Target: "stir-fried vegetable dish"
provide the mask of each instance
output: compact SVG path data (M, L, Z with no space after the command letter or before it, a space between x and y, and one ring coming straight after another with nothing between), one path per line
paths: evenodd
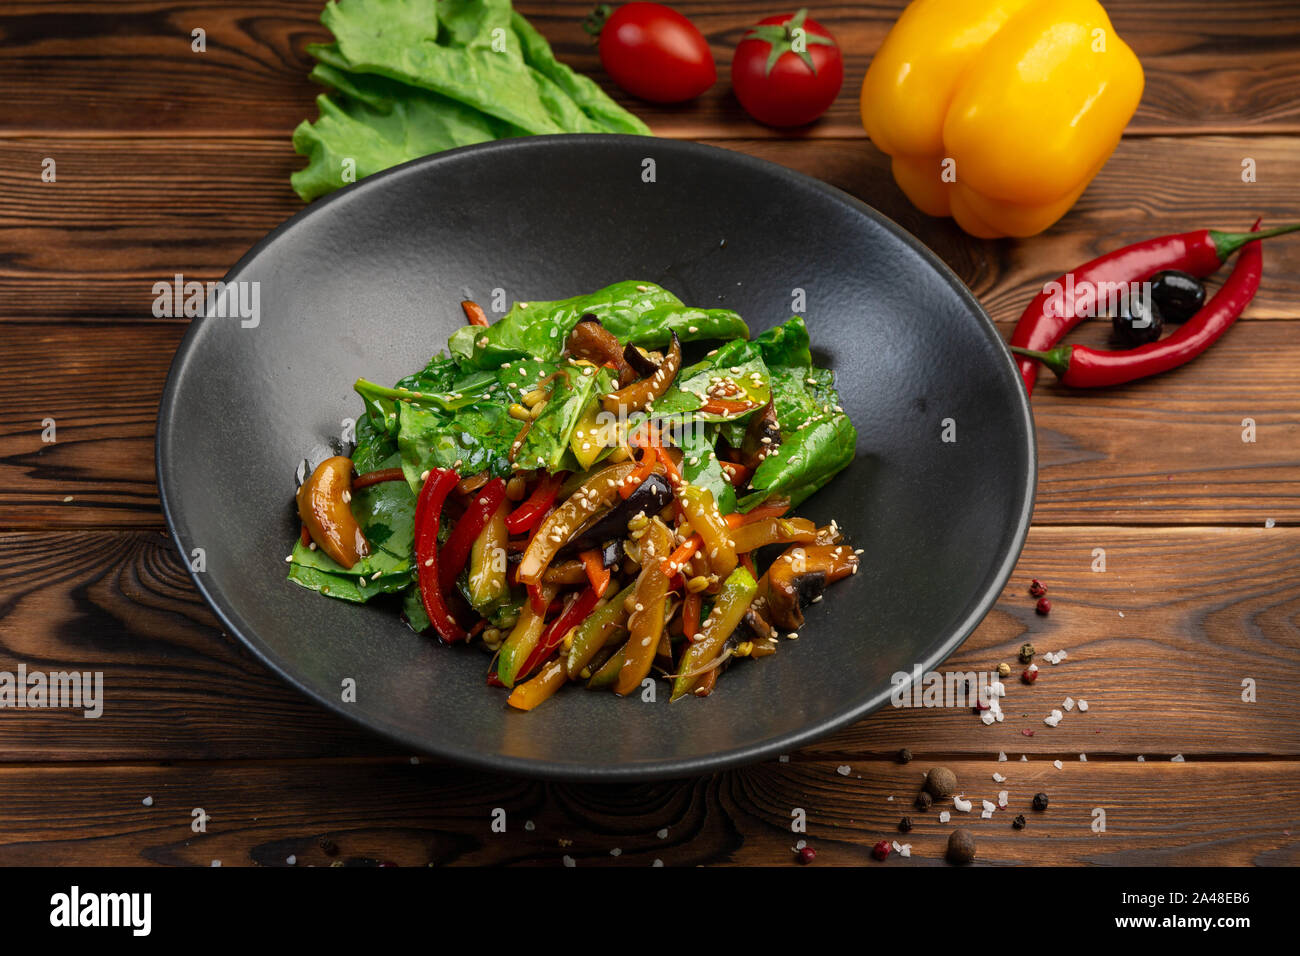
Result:
M508 689L509 706L531 710L570 681L621 695L641 693L659 679L671 681L671 698L708 695L732 661L771 655L803 625L803 607L820 599L825 586L855 573L860 559L835 522L820 527L792 511L853 460L857 434L840 404L831 371L814 366L805 321L797 316L751 340L745 322L732 310L689 308L666 289L631 280L564 301L517 303L494 324L474 302L461 303L468 322L424 368L390 388L362 379L354 385L365 405L351 453L302 466L295 503L302 533L288 558L290 581L333 598L359 603L389 595L413 630L450 642L476 643L491 653L487 683Z

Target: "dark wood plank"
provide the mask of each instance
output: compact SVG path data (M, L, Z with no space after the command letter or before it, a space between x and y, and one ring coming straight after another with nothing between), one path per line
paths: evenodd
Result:
M1105 391L1078 393L1056 387L1046 372L1033 400L1039 437L1040 473L1035 520L1040 524L1175 524L1300 522L1300 388L1300 345L1292 322L1242 322L1196 362L1159 378ZM8 323L0 396L6 415L0 425L0 529L162 527L154 478L153 437L157 406L170 361L184 328L181 322ZM1106 336L1103 323L1089 323L1078 339L1100 345ZM1256 421L1256 442L1242 443L1242 420ZM57 443L44 443L42 421L55 419Z
M10 130L260 131L287 134L300 120L315 115L306 44L329 36L318 22L321 0L243 0L236 4L134 0L123 2L27 2L9 3L0 19L0 85L9 95L2 128ZM1293 68L1300 50L1300 16L1290 0L1259 0L1225 15L1223 6L1186 0L1116 0L1106 4L1117 31L1135 50L1145 66L1147 90L1129 132L1295 130L1300 127L1300 77ZM666 108L633 100L612 87L580 22L592 5L585 0L525 2L515 5L550 39L562 61L593 76L662 135L685 137L784 136L748 120L729 88L731 52L748 26L773 12L772 5L756 0L684 0L674 5L693 19L709 40L719 67L719 83L696 103ZM893 0L867 6L850 0L825 0L813 12L836 36L846 55L844 89L826 117L805 133L815 137L863 136L858 114L858 94L866 67L905 3ZM198 26L207 31L207 52L191 52L191 31Z
M16 318L150 319L154 284L181 274L202 281L218 279L264 234L304 206L288 188L289 173L302 164L284 139L236 138L219 140L79 136L0 138L0 168L27 173L0 178L0 278L0 321ZM1087 260L1130 242L1194 228L1246 229L1257 215L1277 225L1297 218L1293 184L1300 180L1300 154L1293 139L1273 136L1248 139L1211 137L1126 140L1075 209L1044 235L1029 240L988 242L971 239L948 220L931 219L911 207L889 176L887 159L866 141L825 141L812 148L797 139L716 142L817 176L874 206L922 239L971 287L996 320L1013 321L1045 282ZM1254 318L1300 318L1300 237L1273 240L1265 252L1266 280L1247 316ZM1247 185L1240 182L1241 158L1248 155L1258 163L1259 182ZM55 156L60 180L54 184L40 182L41 159Z
M922 815L910 807L928 763L776 761L697 780L633 786L550 785L402 761L35 767L0 767L0 865L119 865L324 866L337 864L586 866L796 865L792 848L802 839L817 850L816 865L871 865L871 847L881 839L912 844L910 859L891 854L885 866L941 866L948 833L962 825L977 838L977 865L1295 865L1300 862L1300 813L1293 801L1260 799L1260 794L1292 794L1300 784L1300 766L1293 762L1139 763L1119 762L999 764L987 761L948 762L977 809L940 824L937 807ZM980 799L996 802L999 789L1008 790L1008 809L980 818ZM1029 809L1034 791L1048 791L1052 803L1045 813ZM206 833L191 830L195 807L207 814ZM903 814L912 816L915 828L905 836L896 829ZM806 813L806 833L791 830L797 809ZM1019 812L1029 817L1027 830L1014 830L1010 821ZM505 832L492 831L493 813L504 814ZM995 784L990 775L1001 767L1009 780Z
M193 587L168 537L160 533L0 535L0 659L11 674L21 663L39 671L103 671L103 714L93 720L74 710L0 710L0 759L77 760L97 755L114 738L140 757L195 759L292 755L305 757L340 752L393 753L395 749L308 702L287 687L222 630ZM239 715L245 711L260 716L251 721Z
M1067 758L1130 755L1300 755L1300 699L1291 690L1300 683L1300 528L1218 529L1034 528L1017 570L994 610L943 670L990 672L1029 639L1043 652L1067 651L1067 659L1055 666L1040 659L1041 675L1032 688L1008 679L1004 722L985 727L969 707L887 709L806 749L820 759L845 761L892 755L902 746L930 756ZM256 663L223 634L191 585L170 541L158 533L44 533L0 535L0 669L103 671L105 712L91 721L72 711L0 709L0 761L278 758L392 753L394 749L323 713ZM1047 619L1037 616L1024 588L1033 576L1047 582L1055 608ZM1072 712L1054 729L1041 721L1068 696L1090 702L1088 713ZM1106 549L1107 571L1092 572L1093 548ZM1242 681L1249 678L1257 684L1255 703L1242 702ZM813 633L784 653L807 653Z

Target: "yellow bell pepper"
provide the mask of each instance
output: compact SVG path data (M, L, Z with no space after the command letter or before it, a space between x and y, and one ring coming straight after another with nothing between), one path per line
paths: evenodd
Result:
M1049 227L1069 210L1112 153L1140 99L1145 79L1134 52L1116 35L1104 9L1096 0L915 0L904 11L870 64L861 93L862 124L877 147L891 156L893 177L910 200L928 215L952 216L965 231L979 237L1031 236Z

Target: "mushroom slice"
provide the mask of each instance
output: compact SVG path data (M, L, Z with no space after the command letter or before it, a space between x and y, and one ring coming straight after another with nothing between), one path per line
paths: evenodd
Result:
M352 462L348 457L334 456L323 461L299 488L296 497L298 514L313 540L330 558L343 567L350 569L362 558L369 554L369 545L350 508Z
M840 545L794 545L772 564L766 576L766 587L761 593L770 622L780 629L794 631L803 625L802 607L821 595L826 585L839 580L855 572L860 561L851 547Z
M611 365L617 370L619 386L627 386L638 379L638 372L626 361L624 347L613 334L606 330L594 314L586 312L570 332L566 342L566 349L572 356L592 362L598 366Z

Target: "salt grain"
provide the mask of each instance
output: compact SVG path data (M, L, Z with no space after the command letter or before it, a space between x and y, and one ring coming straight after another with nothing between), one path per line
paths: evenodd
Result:
M1171 762L1185 762L1185 759L1181 753L1177 754L1171 758Z
M986 819L990 819L994 815L994 811L990 810L985 810L981 812L981 818Z
M999 792L997 800L997 804L1000 808L1004 808L1008 805L1009 799L1009 793L1006 789Z
M997 760L1000 762L1007 762L1008 758L1005 752L999 752Z
M1080 699L1077 703L1078 708L1080 712L1088 712L1088 701Z
M1061 710L1053 710L1051 714L1043 719L1043 723L1050 727L1055 728L1060 722L1063 717Z
M939 823L945 823L949 822L951 818L951 814L945 810L939 814Z
M964 800L959 796L954 796L953 801L954 808L961 812L970 812L972 805L972 801Z
M1062 761L1058 759L1053 762L1054 767L1059 770L1063 769L1063 765Z
M576 867L576 862L570 855L564 855L562 859L564 867Z
M143 806L149 807L153 805L153 800L152 796L147 796L142 800Z
M992 802L986 799L982 801L982 807L983 811L991 813L996 809L996 805Z
M992 779L996 782L1000 783L1005 781L1007 778L1001 774L996 772L992 774Z
M666 839L668 835L668 828L663 828L656 832L656 836L660 839Z
M848 765L841 765L837 767L837 773L843 776L848 776L851 772L851 767Z
M1063 702L1062 707L1066 712L1073 710L1075 703L1074 698L1067 696Z
M1087 759L1086 754L1080 753L1079 758L1080 762L1087 762Z

